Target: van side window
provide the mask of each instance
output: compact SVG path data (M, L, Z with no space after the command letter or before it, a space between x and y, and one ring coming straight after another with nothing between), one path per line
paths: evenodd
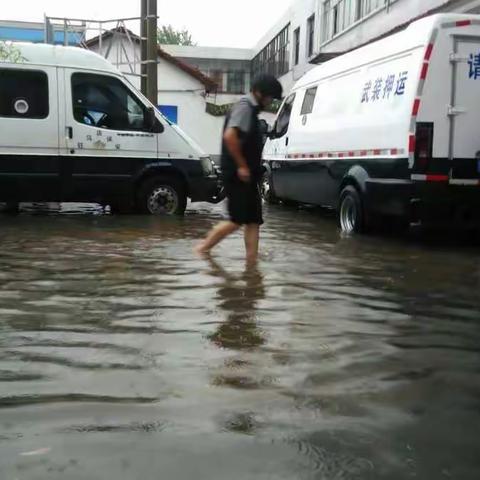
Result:
M310 114L313 110L314 103L318 87L313 87L306 90L304 100L302 105L301 114L302 115Z
M0 69L0 117L6 117L36 119L45 119L49 114L49 99L48 78L46 73L39 71L12 69Z
M287 133L290 121L293 105L295 98L295 94L291 94L286 100L278 116L276 123L275 129L275 133L276 137L282 137Z
M145 129L145 118L146 110L144 106L121 81L113 77L92 74L74 73L72 77L73 111L74 117L77 122L99 128L115 130L141 131Z

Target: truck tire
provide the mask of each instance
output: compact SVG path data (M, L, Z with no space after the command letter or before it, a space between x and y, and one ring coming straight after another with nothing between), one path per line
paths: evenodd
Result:
M278 204L279 200L275 193L272 183L270 174L267 170L264 174L262 178L261 189L261 195L264 201L269 204Z
M143 182L138 190L137 201L137 208L140 213L155 215L183 215L187 205L187 198L184 186L180 180L170 176L157 176L148 179Z
M342 231L343 232L349 234L365 232L365 214L361 197L357 189L353 185L348 185L341 191L338 214L339 225Z

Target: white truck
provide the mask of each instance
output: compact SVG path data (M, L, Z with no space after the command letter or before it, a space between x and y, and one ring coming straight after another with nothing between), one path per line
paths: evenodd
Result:
M402 32L353 51L312 69L295 86L284 102L264 151L264 159L267 170L262 189L265 199L327 206L337 209L341 228L347 232L361 232L383 216L396 216L413 223L458 223L479 226L480 216L480 15L439 14L417 21Z
M110 205L114 211L136 211L153 214L183 214L189 197L193 201L204 201L216 203L223 198L219 179L213 163L187 135L161 115L148 100L137 91L116 68L99 55L79 48L47 45L15 44L11 47L16 54L0 59L0 202L68 202L72 201L95 202Z

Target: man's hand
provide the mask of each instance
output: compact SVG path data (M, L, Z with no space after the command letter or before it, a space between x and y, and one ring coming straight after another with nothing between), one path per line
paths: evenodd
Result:
M237 170L237 174L239 178L242 182L249 183L251 179L251 173L249 168L247 167L239 167Z

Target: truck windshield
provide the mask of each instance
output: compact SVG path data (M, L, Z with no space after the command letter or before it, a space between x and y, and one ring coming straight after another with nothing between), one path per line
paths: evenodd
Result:
M293 105L295 97L295 94L293 94L288 97L283 106L278 116L276 124L275 131L276 137L282 137L287 133L290 121Z

